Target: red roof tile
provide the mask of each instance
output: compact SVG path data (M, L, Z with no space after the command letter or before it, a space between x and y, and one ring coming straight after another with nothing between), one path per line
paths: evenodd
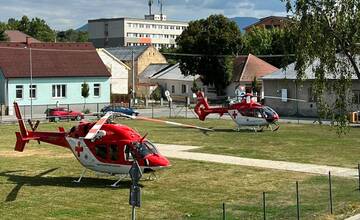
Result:
M233 80L231 81L237 82L241 81L242 82L252 82L256 76L257 79L261 77L272 73L278 70L280 70L279 69L275 67L261 59L251 54L250 54L246 57L240 57L235 59L234 63L234 67Z
M111 75L99 57L94 46L90 43L33 43L29 46L31 47L32 69L33 77L68 77L75 76L90 77L103 76L110 77ZM12 43L0 42L0 68L6 78L13 78L30 77L30 49L24 43Z
M25 43L27 39L26 40L27 36L29 39L28 39L30 43L37 43L42 42L20 31L16 30L6 30L5 33L7 35L9 43L10 42L14 42Z

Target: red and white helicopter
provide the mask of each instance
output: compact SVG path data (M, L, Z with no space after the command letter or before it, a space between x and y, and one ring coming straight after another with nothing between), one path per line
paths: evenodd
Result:
M14 103L15 112L20 128L20 132L16 132L16 140L15 150L22 152L29 141L34 140L48 143L69 149L84 168L83 172L76 182L80 182L86 171L88 169L98 172L121 176L118 181L111 185L115 187L128 173L134 160L136 159L143 173L152 172L170 166L169 160L161 154L157 149L150 141L146 139L146 135L142 136L136 131L125 125L109 123L109 118L113 113L108 113L96 122L89 122L81 121L78 125L71 128L67 133L64 128L60 127L58 132L42 132L36 131L39 121L34 126L30 122L31 130L27 130L21 115L18 104Z
M226 106L216 107L210 107L207 100L204 96L203 92L199 91L196 93L197 99L197 104L194 109L200 120L204 121L209 114L218 114L222 116L227 113L238 126L238 131L242 127L250 127L254 129L254 131L262 131L264 127L269 127L273 131L278 130L280 125L278 124L279 116L272 108L263 105L257 102L252 99L253 95L244 93L240 95L238 100L231 100Z

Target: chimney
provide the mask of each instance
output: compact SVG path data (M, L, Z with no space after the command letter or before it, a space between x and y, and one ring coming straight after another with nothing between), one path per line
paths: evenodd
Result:
M30 47L31 41L30 37L31 38L32 37L26 36L26 44L29 48Z

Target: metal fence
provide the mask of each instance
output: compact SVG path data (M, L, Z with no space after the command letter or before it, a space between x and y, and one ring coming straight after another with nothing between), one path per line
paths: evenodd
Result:
M329 170L328 176L313 176L311 181L305 181L301 182L297 181L291 186L292 190L280 189L273 189L269 192L259 192L259 194L252 196L252 202L245 204L239 204L235 201L229 202L224 202L217 207L220 219L272 219L322 219L329 216L339 215L342 220L348 217L355 214L356 207L355 203L359 203L360 189L360 163L357 167L358 171L358 178L340 178L342 177L333 178ZM346 180L346 184L342 181L339 179ZM351 207L355 208L353 211Z

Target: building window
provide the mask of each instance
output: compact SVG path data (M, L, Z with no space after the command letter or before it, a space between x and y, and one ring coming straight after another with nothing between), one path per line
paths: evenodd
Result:
M22 99L23 97L23 85L16 85L16 99Z
M66 96L66 85L52 85L52 97L55 98L65 98Z
M170 29L173 30L174 30L175 27L174 26L170 26Z
M139 24L140 29L141 28L144 28L144 24Z
M36 85L32 85L30 86L29 84L29 98L31 98L35 99L36 97L36 90L37 86Z
M360 90L353 90L353 98L352 101L353 99L353 104L360 104Z
M180 30L181 27L180 26L176 26L176 30Z
M100 84L96 83L95 85L94 83L94 95L95 97L99 97L100 95Z
M104 35L107 36L109 35L109 24L106 23L104 27Z
M172 85L171 88L171 92L174 93L175 93L175 85Z
M164 29L169 29L169 26L164 26Z
M146 25L146 28L150 29L148 28L152 27L150 25Z
M185 93L187 93L187 86L183 84L182 87L182 91L183 95Z

